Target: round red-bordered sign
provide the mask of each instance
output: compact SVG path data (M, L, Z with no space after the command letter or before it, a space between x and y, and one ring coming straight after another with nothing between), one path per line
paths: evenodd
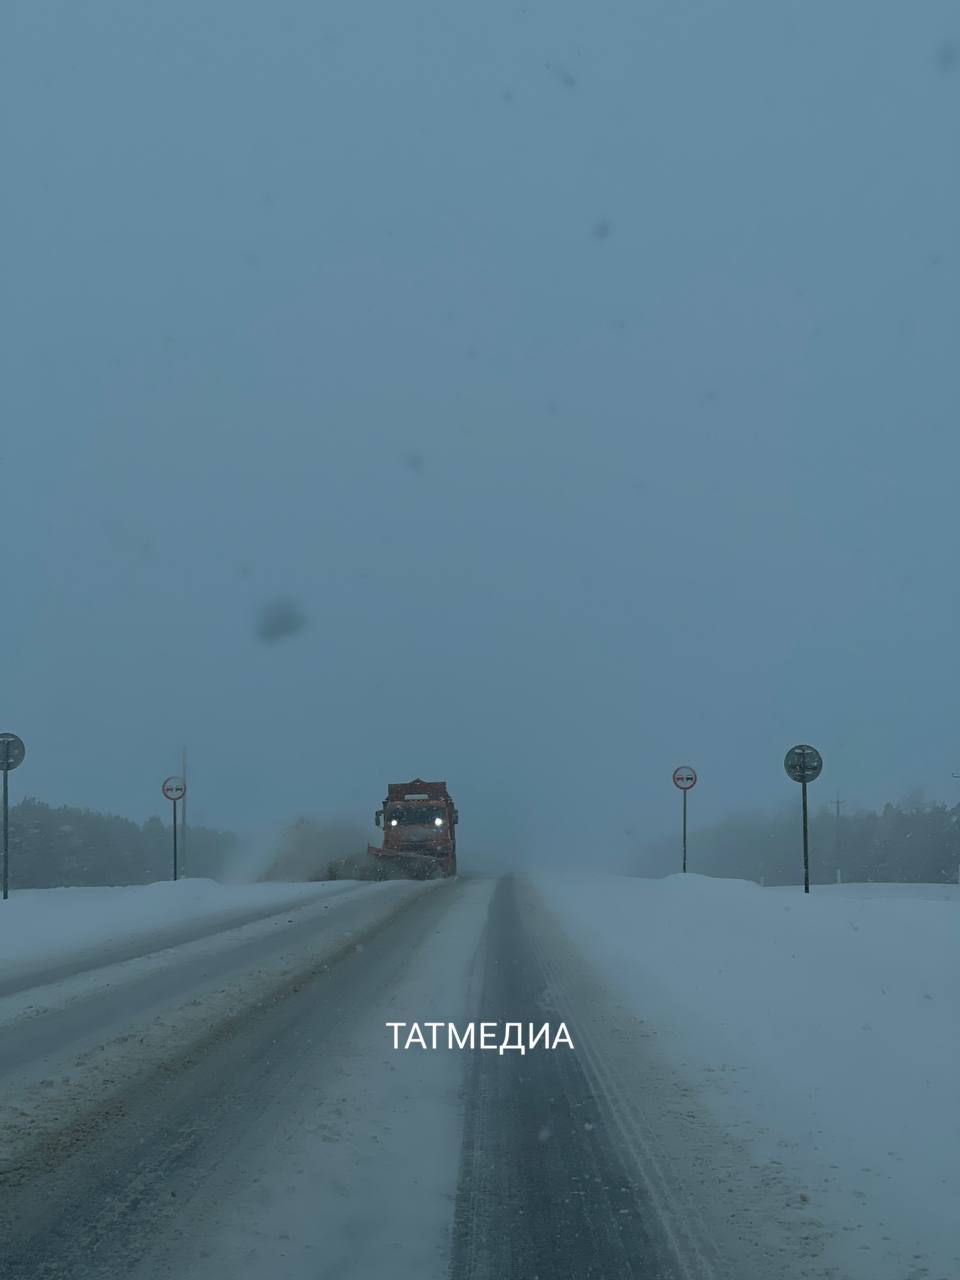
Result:
M177 801L183 798L186 792L186 783L182 778L175 776L171 776L164 780L162 787L163 794L168 800Z
M674 785L683 791L691 789L697 783L697 775L695 770L688 766L680 766L674 770L672 777Z

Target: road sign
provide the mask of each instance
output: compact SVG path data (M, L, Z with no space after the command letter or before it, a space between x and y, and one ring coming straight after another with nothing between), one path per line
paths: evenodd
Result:
M695 770L687 766L681 766L674 770L672 777L674 785L683 791L691 789L697 783L697 775Z
M9 893L9 831L8 808L8 777L10 770L17 768L25 759L25 744L15 733L3 732L0 736L0 770L3 776L2 789L2 848L0 848L0 859L3 863L0 867L0 895L4 901L8 899Z
M0 733L0 770L7 772L18 767L23 761L25 757L25 746L22 740L14 733Z
M805 784L814 780L820 775L822 768L822 759L820 753L814 748L808 745L800 744L790 749L785 756L784 763L785 770L789 777L796 782Z
M820 753L814 748L805 744L799 744L790 749L786 754L784 761L785 771L792 780L801 784L802 788L803 855L804 869L804 893L810 893L807 785L821 774L823 762Z
M675 786L681 790L683 799L682 820L682 870L685 874L687 870L687 794L694 786L698 778L695 770L688 766L679 766L673 771L672 780Z
M177 805L179 801L184 799L186 792L186 784L185 779L174 775L165 779L162 785L163 796L172 802L173 808L172 835L173 839L173 881L178 880L179 876L177 831L178 819Z
M164 781L162 787L163 795L169 800L175 802L183 798L186 792L186 784L182 778L175 776L171 776Z

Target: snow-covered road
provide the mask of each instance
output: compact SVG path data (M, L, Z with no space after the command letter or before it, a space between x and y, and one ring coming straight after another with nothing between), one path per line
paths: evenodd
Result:
M52 983L75 974L170 948L291 909L359 888L357 882L312 883L308 884L268 883L227 885L200 878L138 886L17 891L7 903L0 903L0 997L22 990Z
M210 890L208 933L201 917L163 923L165 948L148 954L133 936L104 932L99 967L93 939L82 940L82 964L57 954L57 979L25 990L14 968L0 1003L0 1272L4 1280L280 1280L620 1278L659 1280L956 1280L960 1273L949 1231L937 1227L957 1165L939 1136L956 1131L958 1105L941 1087L959 1037L950 981L956 903L946 893L857 897L855 887L817 897L695 877L654 882L595 876L314 887L307 895L237 905L258 916L226 928L220 899ZM389 1022L567 1024L576 1048L498 1053L447 1048L394 1050ZM877 1072L878 1088L862 1088L873 1036L889 1056L899 1022L914 1047ZM884 1164L878 1156L899 1110L899 1142ZM838 1042L854 1016L872 1027ZM29 972L52 967L34 946ZM820 1063L810 1098L797 1088ZM871 1134L876 1167L861 1167Z

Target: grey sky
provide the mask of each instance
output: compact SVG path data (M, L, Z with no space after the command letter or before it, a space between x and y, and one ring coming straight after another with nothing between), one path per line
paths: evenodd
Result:
M4 292L2 346L5 690L2 720L29 745L16 790L141 817L160 810L159 783L190 744L194 817L241 829L309 811L367 818L391 778L446 776L462 808L464 849L482 859L502 841L538 854L601 847L674 821L673 765L698 766L697 817L791 797L781 758L793 741L812 740L824 753L823 798L838 785L854 805L881 803L919 782L947 797L960 764L956 587L960 286L960 12L952 2L547 3L253 0L21 0L2 17ZM297 600L308 625L267 645L257 634L258 610L277 596Z

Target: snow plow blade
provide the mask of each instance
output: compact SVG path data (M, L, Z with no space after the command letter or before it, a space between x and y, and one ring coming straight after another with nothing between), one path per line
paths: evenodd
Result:
M368 845L368 855L377 859L382 877L391 878L433 879L452 876L456 871L455 858L419 853L394 850Z

